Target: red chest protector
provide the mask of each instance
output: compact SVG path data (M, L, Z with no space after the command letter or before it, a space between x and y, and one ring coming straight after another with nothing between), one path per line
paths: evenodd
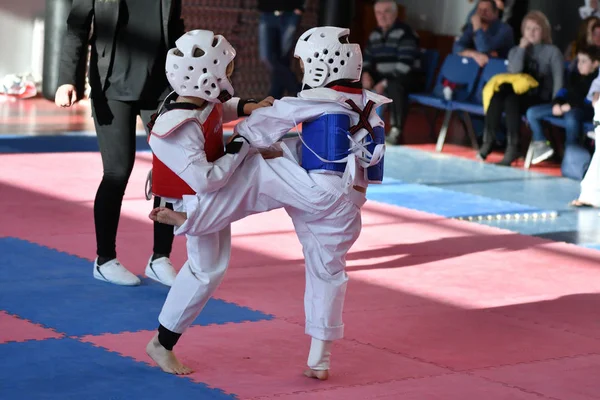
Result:
M156 196L177 199L182 199L183 195L195 195L194 190L153 154L152 167L152 193ZM225 154L223 142L223 136L222 119L223 113L221 104L217 103L207 118L201 125L205 141L204 146L204 150L208 161L213 162ZM178 107L178 103L174 103L169 109L188 108L186 107ZM174 131L181 123L181 122L173 128ZM163 135L163 137L171 134L170 132ZM176 130L173 134L177 135Z

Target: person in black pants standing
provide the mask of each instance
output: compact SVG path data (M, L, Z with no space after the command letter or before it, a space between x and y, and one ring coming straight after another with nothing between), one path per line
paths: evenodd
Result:
M291 69L291 51L295 41L295 37L305 6L306 0L258 0L257 7L260 13L259 32L259 52L261 61L267 66L270 76L270 84L269 95L279 100L286 92L294 97L300 90L300 83Z
M98 256L94 263L93 276L97 279L120 285L140 285L140 279L118 262L116 251L116 237L123 196L135 161L136 121L138 114L146 126L162 100L170 91L164 70L167 51L184 32L184 25L181 16L181 0L74 0L67 22L68 27L62 51L58 86L55 101L58 106L69 107L81 98L81 81L85 75L85 62L88 44L92 46L89 70L92 110L103 166L103 177L96 195L94 205L94 216ZM173 240L173 230L171 226L154 223L154 248L145 270L147 276L170 287L176 274L169 258ZM154 207L162 203L160 198L155 198Z

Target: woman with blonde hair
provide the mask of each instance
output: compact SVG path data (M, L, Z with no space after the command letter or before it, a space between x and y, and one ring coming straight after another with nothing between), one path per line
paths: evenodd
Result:
M522 73L530 75L537 81L539 85L522 94L516 94L511 84L502 84L491 100L485 118L485 126L483 143L479 151L480 159L485 160L492 150L495 140L496 134L501 122L502 114L506 114L507 146L503 159L497 164L508 166L520 156L519 143L521 116L531 106L542 103L550 102L563 86L564 74L564 59L560 50L552 44L550 23L541 11L531 11L524 18L521 25L522 37L519 45L512 48L508 56L508 72L515 74Z

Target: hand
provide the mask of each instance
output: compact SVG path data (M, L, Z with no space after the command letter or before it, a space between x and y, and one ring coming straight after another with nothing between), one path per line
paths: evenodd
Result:
M267 97L258 103L258 108L266 107L274 105L273 104L275 99L271 96L269 96Z
M562 116L563 114L561 107L559 104L555 104L552 109L552 114L555 116Z
M373 87L373 90L378 94L383 94L387 86L387 84L386 80L382 80Z
M474 55L473 53L473 58L480 67L484 67L489 61L489 57L485 54L481 53L475 53Z
M474 14L471 18L471 23L473 27L473 31L477 31L477 30L481 29L482 26L481 19L478 14Z
M234 132L235 133L231 135L226 142L226 144L229 144L239 136L238 134Z
M303 11L299 9L295 9L294 12L296 15L301 16L303 13Z
M283 156L283 151L279 150L261 150L260 152L264 160L265 159L271 159L281 157Z
M563 113L568 113L571 109L571 108L570 104L563 104L561 107L562 114Z
M527 48L531 43L530 44L529 40L524 37L522 37L519 44L519 47L523 48Z
M373 88L374 83L373 79L369 73L368 72L364 72L362 76L362 82L363 88L369 90Z
M55 104L60 107L69 107L79 100L77 96L77 93L74 85L68 84L64 84L59 87L56 92L55 99Z
M260 108L272 106L274 101L274 97L269 96L264 99L258 103L248 103L244 105L244 113L248 115L252 113L255 110Z

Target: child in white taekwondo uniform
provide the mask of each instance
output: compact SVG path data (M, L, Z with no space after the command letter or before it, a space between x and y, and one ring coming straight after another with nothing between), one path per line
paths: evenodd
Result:
M578 199L570 203L575 207L587 207L600 208L600 153L599 149L600 131L600 80L596 79L593 83L599 82L596 86L592 85L590 92L594 106L594 132L595 149L589 166L581 183L581 191Z
M173 204L176 211L185 210L182 200L183 196L213 192L224 186L235 169L247 154L249 147L245 141L237 139L224 148L222 124L248 114L254 109L271 104L272 99L268 98L257 104L231 97L234 91L229 79L233 71L234 49L223 36L204 30L194 30L185 34L176 41L176 47L168 52L166 63L166 74L176 96L171 95L152 123L149 143L154 155L152 177L152 192ZM160 323L157 334L147 346L147 352L165 372L178 374L192 372L178 362L171 350L182 333L191 325L221 281L229 263L231 238L229 225L224 225L218 231L200 236L188 236L186 242L188 259L176 277L159 316Z
M235 133L249 142L252 147L281 153L282 157L267 160L251 152L222 189L206 195L184 196L187 213L179 213L163 208L155 208L150 215L151 219L178 226L176 234L196 235L217 232L237 220L249 215L283 207L291 217L303 249L306 267L305 311L306 317L306 333L312 337L305 375L324 380L329 376L331 342L343 337L342 313L348 277L345 271L347 253L360 234L361 226L360 208L364 203L368 183L381 183L383 176L383 157L385 149L384 124L374 109L391 101L384 97L362 89L359 82L362 68L362 56L359 45L348 43L349 30L335 27L316 27L302 34L296 46L295 55L301 62L304 89L294 98L289 97L274 101L273 106L258 110L236 126ZM302 132L298 138L277 142L298 124L302 123Z

